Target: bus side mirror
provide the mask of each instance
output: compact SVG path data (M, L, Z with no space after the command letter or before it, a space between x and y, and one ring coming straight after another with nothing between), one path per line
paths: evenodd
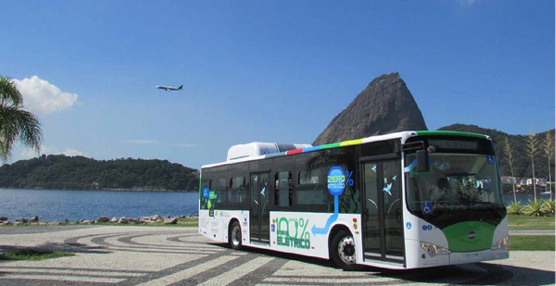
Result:
M429 170L429 156L428 151L424 150L418 150L417 152L416 150L417 160L417 172L428 172Z

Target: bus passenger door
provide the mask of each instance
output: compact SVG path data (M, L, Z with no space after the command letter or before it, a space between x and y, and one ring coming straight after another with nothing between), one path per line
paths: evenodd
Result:
M364 162L361 164L364 195L365 204L363 210L364 234L364 260L383 260L403 263L404 259L403 246L403 229L401 191L400 162L397 160L382 160L384 161Z
M258 242L269 243L269 198L270 194L268 189L269 173L252 173L250 177L250 238L252 242Z

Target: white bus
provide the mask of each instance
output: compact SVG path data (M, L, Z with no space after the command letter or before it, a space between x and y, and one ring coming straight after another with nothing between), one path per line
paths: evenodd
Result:
M253 143L231 147L226 162L203 166L201 176L199 210L199 233L215 241L229 243L234 250L245 246L332 260L339 267L348 270L364 265L393 269L409 269L509 258L508 220L503 201L499 168L489 136L472 133L445 131L408 131L319 146L266 143Z

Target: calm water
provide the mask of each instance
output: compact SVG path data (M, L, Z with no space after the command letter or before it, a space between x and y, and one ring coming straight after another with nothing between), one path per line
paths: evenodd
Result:
M532 192L530 193L516 193L517 200L523 205L528 204L526 203L530 200L534 200L534 196ZM513 192L507 192L505 193L504 194L504 200L506 205L508 205L514 201ZM550 194L541 194L541 192L537 191L537 200L546 199L550 199ZM554 191L552 191L552 198L555 199Z
M95 219L101 216L137 218L143 216L150 216L156 214L164 216L198 215L198 193L194 192L183 193L155 192L123 192L101 191L76 191L54 190L22 190L0 189L0 216L7 216L12 221L19 217L32 217L38 215L41 221L59 221L67 219L74 221L81 219ZM525 204L528 200L533 198L533 194L517 193L518 200ZM513 200L513 193L504 193L504 200L507 206ZM547 195L538 195L538 199L550 197Z
M76 191L54 190L26 190L0 189L0 216L6 216L13 221L19 217L32 217L38 215L41 221L59 221L67 219L74 221L81 219L96 219L101 216L137 218L143 216L149 216L157 214L163 216L198 215L198 192L123 192L101 191Z

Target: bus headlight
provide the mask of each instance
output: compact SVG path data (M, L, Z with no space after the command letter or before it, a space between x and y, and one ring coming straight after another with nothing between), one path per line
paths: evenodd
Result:
M502 239L494 243L491 248L492 250L503 249L509 250L509 236L507 236Z
M431 243L421 241L420 244L422 248L429 256L433 257L436 255L446 255L451 253L452 252L448 249Z

